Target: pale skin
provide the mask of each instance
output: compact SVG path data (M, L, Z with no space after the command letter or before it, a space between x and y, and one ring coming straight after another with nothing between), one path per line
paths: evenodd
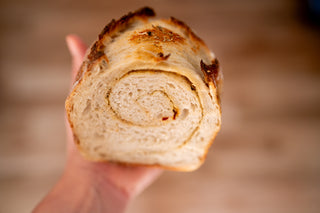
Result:
M62 176L53 188L34 209L32 213L49 213L54 212L65 213L97 213L101 212L106 213L121 213L125 212L128 203L133 199L155 180L163 171L157 168L137 167L122 166L116 164L91 162L85 159L81 156L74 143L72 133L68 123L66 121L67 135L67 159L65 169ZM77 35L68 35L66 38L67 45L72 57L72 83L82 62L87 47Z

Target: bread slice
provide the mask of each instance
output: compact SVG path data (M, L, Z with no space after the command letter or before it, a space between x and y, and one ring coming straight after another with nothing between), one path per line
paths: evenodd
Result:
M220 128L221 120L221 114L219 94L222 77L217 60L200 38L196 36L186 24L174 18L159 20L151 18L156 14L152 9L146 7L127 15L116 21L112 20L104 29L88 51L78 74L71 93L66 101L66 109L69 121L73 131L75 141L80 151L87 159L95 161L105 161L133 165L158 166L162 168L183 171L191 171L197 169L203 162L210 146Z

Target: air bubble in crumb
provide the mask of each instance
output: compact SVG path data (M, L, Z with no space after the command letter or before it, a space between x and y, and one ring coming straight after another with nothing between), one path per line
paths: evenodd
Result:
M193 103L191 103L191 109L194 110L196 109L197 105Z
M88 113L91 109L91 101L89 98L86 103L86 105L85 109L84 109L82 114L84 115L88 114Z
M176 86L171 83L167 83L168 86L172 88L176 88L174 87Z
M189 110L185 108L186 109L183 109L181 114L180 117L181 119L185 119L188 115L189 114Z
M92 149L95 151L97 151L102 147L100 146L96 146Z
M103 158L105 158L107 156L103 153L99 153L99 156Z

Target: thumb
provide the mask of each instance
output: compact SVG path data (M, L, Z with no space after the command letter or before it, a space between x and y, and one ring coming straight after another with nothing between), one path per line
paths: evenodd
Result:
M72 82L74 82L76 76L79 69L81 65L86 52L87 46L82 40L81 38L76 35L73 35L71 34L66 36L66 42L70 53L72 57Z

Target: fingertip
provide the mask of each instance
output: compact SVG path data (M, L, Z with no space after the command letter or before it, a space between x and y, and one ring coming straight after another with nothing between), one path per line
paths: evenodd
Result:
M68 34L69 35L66 35L65 39L68 46L68 43L72 40L75 35L73 34Z
M71 35L67 35L66 38L65 38L68 49L72 57L75 57L77 54L77 45L76 43L77 39L75 35L69 34Z
M87 47L85 43L84 43L80 37L74 34L70 34L65 37L66 42L67 46L72 57L82 57L86 54L85 53Z

